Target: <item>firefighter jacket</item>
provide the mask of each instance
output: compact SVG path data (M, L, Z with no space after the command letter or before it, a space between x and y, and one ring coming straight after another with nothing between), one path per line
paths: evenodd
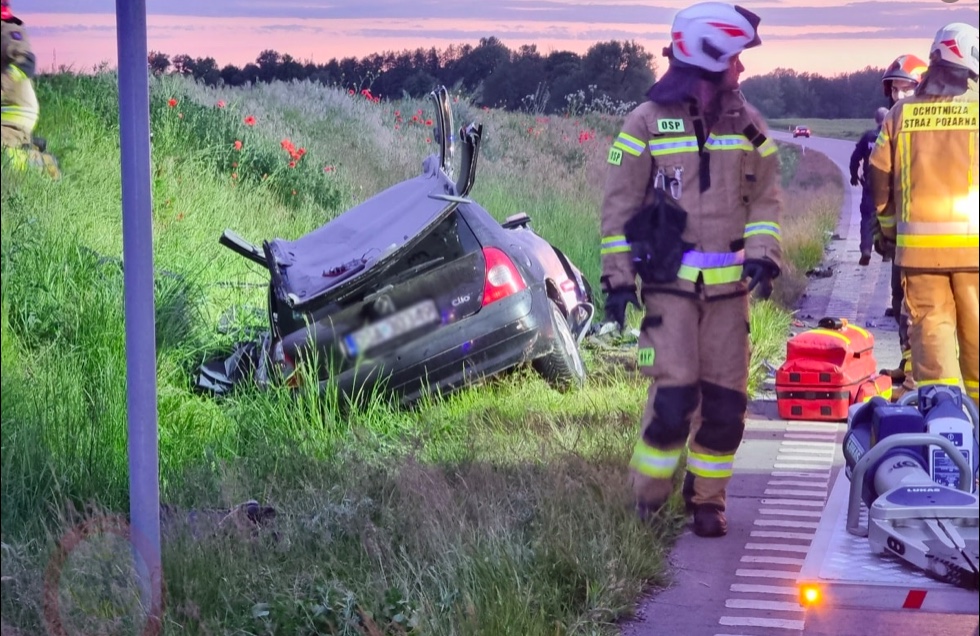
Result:
M896 243L895 263L902 268L947 271L977 271L980 254L978 250L978 185L980 153L978 138L978 93L976 81L971 80L966 91L958 95L936 94L949 92L933 78L925 79L915 95L899 101L886 116L870 160L873 194L882 235Z
M876 144L876 140L880 132L880 126L879 127L866 131L855 145L854 149L850 158L849 167L850 176L852 180L861 180L864 190L870 191L869 166L870 155Z
M2 104L0 104L0 124L16 128L29 135L36 125L39 113L39 107L32 81L35 74L35 57L22 22L18 18L2 21L2 31L0 31L0 55L2 55Z
M602 278L605 291L621 288L636 289L636 273L625 229L630 220L655 201L655 185L676 178L677 182L666 188L688 215L682 238L686 246L676 281L652 284L643 280L643 291L660 291L685 295L703 292L707 298L746 294L746 283L741 280L744 260L768 258L781 268L781 235L782 195L776 143L766 136L766 125L760 114L747 103L739 90L722 94L720 114L709 132L703 114L694 100L673 104L660 104L649 100L636 107L627 117L608 154L608 174L601 208L602 258Z

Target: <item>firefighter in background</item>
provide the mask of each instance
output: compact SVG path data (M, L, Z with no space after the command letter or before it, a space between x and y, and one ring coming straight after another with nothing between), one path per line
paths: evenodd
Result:
M915 385L911 362L911 352L908 333L909 327L909 317L904 308L900 269L895 261L893 246L881 241L881 234L876 217L874 225L875 240L873 242L874 248L884 259L892 261L891 272L891 305L886 314L894 318L898 326L901 357L898 367L891 369L883 369L882 373L891 377L894 383L899 385L892 395L892 399L896 401L906 392L915 390ZM896 58L888 67L882 77L882 86L890 109L900 100L913 95L927 66L926 62L913 54L903 54Z
M56 179L60 174L56 160L46 152L42 141L39 147L33 134L39 115L39 106L33 84L36 66L36 59L22 21L13 14L9 0L0 0L0 57L2 61L2 98L0 106L0 136L4 157L10 161L12 166L23 169L29 166L39 167Z
M874 116L876 127L865 132L855 145L849 162L850 182L853 187L862 186L862 192L860 207L860 254L859 265L864 266L869 265L874 241L876 214L870 188L870 182L865 176L869 174L868 160L872 151L888 108L879 107Z
M644 314L638 344L639 370L651 379L640 435L630 465L630 478L638 514L645 519L656 513L672 494L672 479L688 446L683 495L688 512L693 513L693 531L700 536L720 536L726 534L726 489L731 477L735 453L742 439L746 412L749 353L749 293L757 287L769 294L781 267L780 222L783 208L777 148L760 113L747 103L739 89L740 53L761 43L757 30L760 18L742 7L719 2L698 3L677 13L670 30L672 45L664 50L670 68L626 119L609 152L601 214L603 287L606 317L624 327L628 305L641 306L636 294L639 275Z
M895 264L900 267L906 308L911 322L909 332L912 355L913 374L918 384L958 384L961 376L968 396L978 404L980 322L978 318L978 277L980 273L980 244L978 240L978 180L980 176L980 142L978 138L978 73L980 69L978 28L962 23L951 23L938 31L930 50L929 66L913 96L900 100L887 115L871 159L872 183L883 242L895 245Z

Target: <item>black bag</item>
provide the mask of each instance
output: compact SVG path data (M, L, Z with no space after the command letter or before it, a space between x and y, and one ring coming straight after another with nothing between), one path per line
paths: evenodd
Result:
M683 254L695 246L682 240L682 236L686 227L687 213L664 189L654 187L655 201L649 206L644 208L624 225L625 237L630 246L634 269L645 284L668 284L677 280L682 261Z

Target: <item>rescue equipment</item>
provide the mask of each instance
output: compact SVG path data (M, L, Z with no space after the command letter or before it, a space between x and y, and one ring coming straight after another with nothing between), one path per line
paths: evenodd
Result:
M974 404L955 386L931 385L908 394L896 405L878 397L851 410L843 447L850 487L847 516L847 529L852 535L867 537L875 554L891 554L924 571L932 578L966 589L977 590L980 556L980 501L976 495L978 413ZM930 465L936 466L936 456L944 467L941 484L930 475ZM970 431L966 440L945 434L949 429ZM956 473L957 488L948 486L945 473ZM861 525L862 502L868 509L867 527Z
M873 353L874 336L862 328L849 324L846 319L823 318L817 328L800 333L788 341L786 360L777 371L776 380L777 405L780 418L831 421L846 421L850 405L868 400L875 396L890 397L891 379L878 374Z

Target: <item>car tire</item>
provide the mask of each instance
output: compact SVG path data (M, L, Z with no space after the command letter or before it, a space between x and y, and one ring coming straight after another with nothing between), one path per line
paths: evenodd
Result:
M537 372L555 389L563 392L580 388L584 385L586 373L583 361L579 351L577 342L561 309L555 301L549 299L549 307L552 321L553 347L551 352L533 361L532 365Z

